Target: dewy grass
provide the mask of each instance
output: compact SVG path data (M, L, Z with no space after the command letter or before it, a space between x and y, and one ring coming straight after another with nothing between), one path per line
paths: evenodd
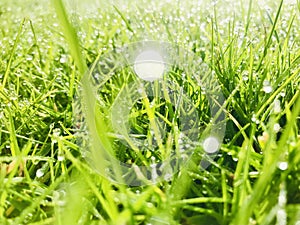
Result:
M0 7L0 224L237 224L265 224L300 225L300 156L299 121L300 99L299 95L300 49L299 17L300 2L277 1L201 1L174 2L170 1L132 2L134 7L115 1L115 6L103 0L100 8L93 7L93 3L74 2L82 7L68 5L66 9L60 0L36 2L27 0L21 3L16 1L1 1ZM219 152L206 170L200 169L199 164L203 151L200 147L193 150L194 158L168 180L143 186L132 186L116 183L98 173L85 159L86 150L78 141L80 120L73 119L77 112L71 107L79 89L90 81L86 75L98 65L93 63L108 53L121 49L129 44L146 40L155 40L167 42L191 52L208 65L218 82L225 98L221 108L226 116L226 133ZM177 120L170 120L179 112L164 100L173 97L167 92L162 100L149 98L147 109L140 102L135 105L130 114L131 128L143 133L149 142L152 136L143 125L148 120L149 110L167 125L165 129L176 137ZM93 133L103 134L100 144L114 152L120 144L112 141L116 134L102 124L105 119L105 107L109 110L120 90L130 84L130 79L112 79L106 85L105 95L108 99ZM202 132L211 119L204 93L191 79L189 85L183 86L199 109L198 113L203 123ZM134 165L136 155L125 144L117 157ZM90 111L96 109L93 89L85 86L85 103ZM150 165L153 159L162 159L162 152L150 149L144 156L143 163ZM173 67L170 76L179 83L184 71ZM129 77L129 71L125 68L121 77ZM105 160L99 160L99 166L106 167ZM86 122L93 124L94 120L92 115ZM123 171L115 170L118 174L122 180Z

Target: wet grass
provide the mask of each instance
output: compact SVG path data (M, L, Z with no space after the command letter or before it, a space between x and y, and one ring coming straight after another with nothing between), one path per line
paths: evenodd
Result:
M67 4L66 12L60 1L35 3L29 0L21 3L13 1L0 3L0 191L0 224L238 224L281 224L300 225L300 148L299 127L300 99L299 94L300 66L300 3L243 1L220 1L215 3L190 1L184 4L178 1L142 3L124 8L118 2L113 6L103 1L104 7L98 9L87 3ZM102 56L129 43L141 41L146 39L164 41L178 45L200 58L209 66L218 82L225 98L223 111L226 115L226 133L218 155L206 170L202 170L197 166L201 150L195 149L194 160L168 181L140 187L134 187L113 183L97 173L84 159L86 151L78 141L78 120L73 121L77 114L73 104L80 82L86 89L85 102L94 97L88 86L86 71ZM138 104L132 116L134 128L148 134L134 121L142 121L147 109ZM101 142L113 148L107 127L102 125L95 128L103 135ZM109 87L113 97L127 82L112 79ZM144 163L151 163L154 157L162 157L156 151L145 154ZM125 151L118 156L127 163L134 156ZM169 110L159 111L164 121L170 122ZM202 99L187 88L190 97L196 102ZM180 78L182 71L174 69L172 76ZM206 103L202 103L201 110L206 113ZM156 101L158 110L164 102ZM169 123L171 128L175 129L176 123Z

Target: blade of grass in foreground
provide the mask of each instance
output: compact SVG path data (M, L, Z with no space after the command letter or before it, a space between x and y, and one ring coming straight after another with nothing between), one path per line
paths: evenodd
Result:
M107 137L107 131L106 126L103 119L100 115L95 116L96 102L96 98L93 87L91 85L89 79L89 73L87 73L88 69L83 56L80 49L79 40L75 29L69 21L66 11L63 4L61 0L53 0L53 4L62 27L63 27L65 37L69 45L72 56L79 71L80 75L80 79L82 87L82 100L86 117L86 121L90 132L92 143L92 154L101 160L100 166L100 170L104 170L108 166L108 162L106 162L105 158L110 158L109 154L107 154L107 151L112 152L111 144ZM113 224L116 219L115 213L106 211L111 220ZM117 166L113 166L115 174L120 179L118 168ZM83 176L89 176L87 175L83 173ZM103 149L108 150L103 152ZM100 148L100 151L97 149Z
M87 67L85 63L83 55L81 54L81 50L79 46L79 41L78 37L74 28L71 24L68 19L68 17L63 4L61 0L52 0L54 6L59 20L61 24L62 29L63 27L65 37L69 45L72 57L74 58L75 63L78 68L80 75L82 75L87 71Z
M106 129L101 117L97 117L97 121L95 116L96 98L93 89L90 84L89 79L89 74L87 73L88 69L81 51L78 37L75 29L69 21L66 11L63 4L61 0L53 0L53 4L55 7L56 12L64 32L65 37L69 46L72 56L79 71L80 76L79 80L81 81L82 89L82 101L84 106L85 114L88 115L86 119L90 132L93 137L94 142L92 143L97 142L95 146L102 146L102 143L108 144L109 142L105 140L106 136L103 136ZM99 140L98 132L101 132L102 141ZM103 126L98 126L95 124L100 124ZM105 146L108 148L110 146Z

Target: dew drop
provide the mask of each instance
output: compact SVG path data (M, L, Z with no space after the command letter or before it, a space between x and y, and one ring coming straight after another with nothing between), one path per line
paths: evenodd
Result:
M10 97L11 102L12 101L16 101L18 98L14 96L12 97Z
M279 132L281 128L280 124L276 123L275 123L273 127L274 132L277 133Z
M282 97L285 97L285 92L281 92L278 94Z
M54 130L53 128L53 134L56 138L57 137L59 136L61 132L59 128L55 128Z
M247 70L243 72L242 74L242 78L245 82L246 81L249 79L249 70L248 72Z
M66 55L62 55L59 61L61 61L59 62L63 64L67 62L67 58Z
M286 162L279 162L278 164L278 168L283 171L286 170L287 170L288 166L288 163Z
M58 156L57 160L60 161L60 162L65 160L65 157L62 155L58 155Z
M31 55L27 55L26 58L27 61L32 61L33 57Z
M276 113L277 114L281 112L282 111L281 106L281 104L279 100L277 98L274 102L274 109L273 107L274 113Z
M44 175L44 173L42 169L38 169L36 172L36 177L39 178L43 177Z
M181 145L183 144L183 141L180 137L178 140L178 144Z
M257 124L261 123L260 122L257 118L255 114L254 113L251 119L251 121Z
M269 81L265 80L263 83L263 91L266 93L271 93L273 89L272 86L271 86Z
M267 93L271 93L273 89L272 88L271 86L264 86L263 89L264 92Z

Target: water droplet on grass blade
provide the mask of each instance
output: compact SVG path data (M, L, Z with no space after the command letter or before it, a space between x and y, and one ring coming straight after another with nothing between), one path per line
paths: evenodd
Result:
M277 114L281 112L282 111L281 108L281 104L279 100L277 99L276 98L274 102L274 106L273 110L275 114Z
M63 64L67 62L67 56L66 55L62 55L59 61L61 61L59 62Z
M276 123L275 123L273 127L274 132L277 133L279 132L281 128L280 124Z
M288 163L286 162L279 162L278 164L278 168L283 171L286 170L287 170L288 166Z
M64 155L58 155L58 156L57 160L60 161L64 161L65 159Z
M256 116L254 113L251 119L251 121L257 124L259 124L260 123L259 118L258 120Z
M281 92L278 94L282 97L285 97L285 92Z
M270 94L273 90L273 89L269 81L265 80L263 83L263 91L268 94L269 92Z
M26 60L29 61L30 61L34 58L30 55L28 55L27 57L26 55Z
M267 93L271 93L273 89L272 90L272 86L264 86L263 89L264 92Z
M245 72L244 70L242 74L242 78L244 81L248 81L249 77L249 71L245 70Z
M44 173L42 169L38 169L36 172L36 177L39 178L43 177L44 175Z

